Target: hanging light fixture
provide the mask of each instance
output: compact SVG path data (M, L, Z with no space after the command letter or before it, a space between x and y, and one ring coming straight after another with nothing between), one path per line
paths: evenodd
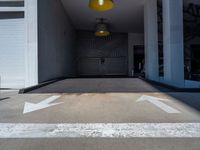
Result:
M95 36L100 37L105 37L110 35L110 33L108 29L108 25L105 23L104 22L105 19L101 18L102 19L97 19L101 21L96 25L96 29Z
M114 6L113 0L90 0L89 5L90 8L97 11L106 11L111 10Z

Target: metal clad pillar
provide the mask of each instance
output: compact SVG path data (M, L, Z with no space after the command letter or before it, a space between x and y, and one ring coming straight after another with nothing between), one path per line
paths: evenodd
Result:
M183 0L163 0L163 25L164 55L164 80L167 84L178 87L184 87L184 56L183 35Z
M145 32L145 68L146 78L150 80L157 81L159 81L159 70L158 51L158 33L157 14L157 0L146 0L144 10L144 20L145 26L144 24Z

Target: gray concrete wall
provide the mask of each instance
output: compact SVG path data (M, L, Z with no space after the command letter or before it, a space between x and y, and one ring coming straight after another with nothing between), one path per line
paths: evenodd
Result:
M75 75L75 49L74 51L75 43L75 30L69 19L62 4L60 0L38 0L38 8L39 42L39 65L38 63L39 70L38 68L39 74L39 83L49 80L61 77L70 77Z

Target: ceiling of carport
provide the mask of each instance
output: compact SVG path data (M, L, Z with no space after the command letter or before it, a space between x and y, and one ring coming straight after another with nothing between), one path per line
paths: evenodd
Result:
M111 27L111 31L118 32L128 32L143 33L144 31L144 6L145 0L114 0L115 6L115 8L109 11L105 12L98 12L91 10L88 6L89 0L61 0L65 8L67 13L71 19L76 28L76 29L87 30L94 30L96 22L96 18L106 18ZM191 2L196 4L200 4L200 0L184 0L184 3L187 4Z
M88 6L89 0L60 0L62 1L67 13L71 19L73 23L77 29L88 30L94 30L96 22L96 18L105 18L109 21L107 21L110 25L110 27L111 31L116 32L128 32L143 33L144 28L143 26L144 22L143 18L144 10L143 12L144 6L144 1L146 0L114 0L115 6L115 8L109 11L105 12L98 12L91 10Z

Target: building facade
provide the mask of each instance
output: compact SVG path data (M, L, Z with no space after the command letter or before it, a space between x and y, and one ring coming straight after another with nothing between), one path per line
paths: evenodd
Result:
M110 20L113 34L109 37L105 38L97 38L92 34L94 29L86 25L87 19L85 16L84 23L80 18L72 16L91 13L86 6L88 2L83 2L84 10L76 9L82 5L75 6L72 0L9 0L0 2L0 66L1 88L23 88L33 86L51 80L63 77L74 77L95 76L99 77L106 76L122 76L124 77L143 76L147 79L180 88L200 88L200 69L199 56L200 52L199 26L200 15L198 13L200 2L193 0L142 0L139 2L134 0L131 4L135 4L135 10L142 15L138 19L136 12L127 16L128 12L128 7L126 12L122 3L118 4L122 7L118 14L116 7L116 12L108 12L107 16ZM117 15L123 15L134 20L134 29L131 28L132 24L119 24L124 21ZM98 15L92 15L87 17L102 17ZM123 3L127 3L125 7L129 6L129 1ZM79 13L72 12L71 8ZM194 25L196 30L192 32ZM196 23L192 17L195 17ZM77 28L77 24L81 24ZM120 26L124 28L116 28ZM116 21L116 27L114 21Z

